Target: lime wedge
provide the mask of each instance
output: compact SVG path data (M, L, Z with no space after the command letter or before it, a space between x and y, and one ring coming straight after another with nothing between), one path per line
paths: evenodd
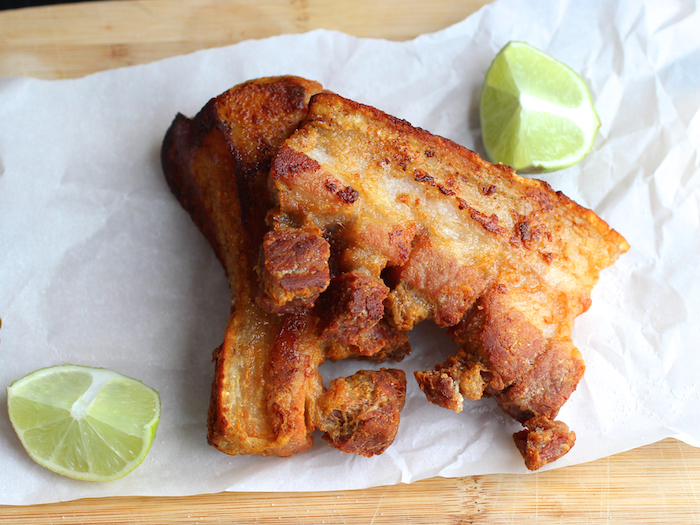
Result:
M68 365L61 365L37 370L14 382L7 389L9 418L22 444L32 459L50 470L69 477L85 480L106 481L122 478L144 461L154 439L160 416L160 394L139 381L107 369Z
M487 155L492 162L507 164L522 173L531 173L555 171L572 165L580 161L592 148L600 122L592 103L588 87L581 77L569 67L526 43L511 41L500 50L487 71L480 98L480 116L483 140Z

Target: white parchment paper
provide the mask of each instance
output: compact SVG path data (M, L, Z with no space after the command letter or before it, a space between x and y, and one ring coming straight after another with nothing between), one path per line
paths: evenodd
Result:
M587 360L587 374L559 416L577 432L578 442L569 454L546 469L585 462L672 436L700 446L699 358L700 322L700 211L700 6L696 0L650 1L498 0L455 26L403 43L363 39L326 31L254 41L67 81L0 78L0 405L6 406L5 386L35 369L66 362L111 368L140 379L160 391L163 403L162 421L149 456L136 471L116 482L92 483L66 479L35 464L22 449L4 409L0 410L0 504L25 504L112 495L179 495L223 491L267 491L347 489L413 481L429 477L526 471L510 435L520 428L487 400L468 404L460 415L429 404L411 379L398 438L386 454L369 459L337 452L319 439L312 449L288 459L226 456L205 443L205 420L213 368L211 352L221 341L230 303L226 280L208 245L165 186L158 157L161 139L177 111L192 117L208 100L243 80L267 75L294 74L321 81L326 88L383 110L481 153L477 105L481 83L494 54L509 40L524 40L570 65L589 82L602 125L592 153L578 165L545 178L553 186L599 214L630 241L632 249L603 274L593 294L593 308L577 320L573 339ZM442 333L426 324L413 333L414 354L399 365L409 374L442 361L454 349ZM354 372L361 364L323 365L327 378Z

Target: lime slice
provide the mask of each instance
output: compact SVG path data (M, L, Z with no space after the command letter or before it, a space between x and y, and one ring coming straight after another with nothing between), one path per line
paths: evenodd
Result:
M27 452L37 463L57 473L77 479L103 481L118 479L129 473L143 461L153 442L160 416L160 398L158 393L141 382L107 369L68 365L61 365L37 370L14 382L7 390L9 416L14 429Z
M483 85L480 101L480 115L483 141L487 155L491 161L506 164L523 173L532 173L554 171L570 166L580 161L592 147L600 122L592 103L588 87L581 77L569 67L526 43L512 41L501 49L488 69Z

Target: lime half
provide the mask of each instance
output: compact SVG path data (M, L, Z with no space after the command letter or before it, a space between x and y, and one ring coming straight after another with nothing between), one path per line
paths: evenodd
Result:
M153 442L160 417L160 394L139 381L107 369L67 365L60 365L35 371L14 382L7 390L9 416L14 429L27 452L37 463L57 473L77 479L103 481L118 479L130 472L143 461Z
M488 69L483 85L480 101L480 116L483 140L486 152L491 161L506 164L523 173L532 173L553 171L570 166L580 161L592 148L600 122L592 103L588 87L581 77L569 67L526 43L512 41L501 49Z

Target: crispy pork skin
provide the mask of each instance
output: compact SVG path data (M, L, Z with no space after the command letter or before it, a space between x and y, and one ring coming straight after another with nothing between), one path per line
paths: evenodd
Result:
M318 369L325 359L401 360L410 350L407 332L427 319L446 329L458 346L457 353L432 369L414 373L418 384L430 402L460 413L466 400L494 397L501 409L524 426L513 438L529 469L535 470L565 454L575 443L575 433L555 418L580 381L586 366L571 338L574 319L590 307L590 293L601 272L629 248L626 240L595 214L539 180L520 177L506 166L489 164L473 152L376 109L324 91L319 84L292 76L248 81L211 100L193 120L178 114L166 135L162 150L163 169L173 192L211 244L228 277L233 304L223 343L215 353L216 364L208 422L209 443L230 454L289 455L311 447L314 430L320 429L331 447L366 456L382 453L395 438L406 393L405 373L397 369L364 370L324 386Z
M271 215L273 228L302 235L311 228L319 229L330 247L330 257L320 256L312 263L317 272L326 265L331 278L328 287L338 299L336 308L326 310L325 324L332 334L362 347L362 336L382 320L398 330L407 330L427 318L446 328L461 347L457 354L435 369L416 373L418 384L432 402L453 410L462 411L464 398L495 397L502 409L523 424L541 417L551 421L577 385L586 366L570 338L574 319L590 307L590 292L601 272L629 248L624 238L593 213L539 180L518 177L509 167L487 163L475 153L371 107L328 93L313 95L304 125L281 145L271 164L270 188L277 207ZM383 297L384 314L373 310L352 297ZM559 441L560 432L536 432L531 439ZM537 468L558 454L542 452L538 461L528 461L528 466ZM389 289L379 294L381 280ZM371 356L372 347L359 352ZM536 450L549 450L540 443Z
M229 454L289 455L312 446L313 428L306 423L305 404L323 391L317 367L325 357L308 319L290 321L265 311L254 302L258 289L255 267L265 231L265 217L270 206L266 185L272 155L283 140L293 133L305 116L310 96L322 89L319 84L296 78L269 78L242 84L213 99L192 119L178 115L167 132L162 149L162 162L165 175L172 191L211 244L227 275L232 298L232 307L223 342L214 355L216 363L208 421L208 439L211 444ZM276 388L265 387L271 379Z
M178 114L165 136L160 156L169 187L212 246L228 277L232 303L223 343L214 353L215 369L208 419L208 442L225 453L288 456L311 447L316 426L323 423L325 431L333 434L330 445L368 456L384 450L392 442L403 402L387 402L385 393L406 391L400 371L364 376L362 382L351 378L344 380L351 387L346 391L332 386L332 395L326 393L319 370L329 351L329 342L321 336L320 317L311 308L265 309L259 305L258 263L260 250L267 255L262 273L278 284L274 296L298 289L324 290L330 276L298 261L315 260L316 253L328 259L328 244L308 230L306 237L285 238L278 230L271 236L265 220L272 205L267 186L270 161L282 142L295 131L305 117L310 97L323 89L318 83L295 77L273 77L246 82L211 100L193 119ZM342 427L329 423L324 411L351 415L359 425ZM336 356L348 357L359 355L352 348L337 342ZM365 391L372 392L380 407L352 394ZM395 391L387 390L387 373ZM310 300L296 300L296 307ZM280 259L269 256L282 253Z

